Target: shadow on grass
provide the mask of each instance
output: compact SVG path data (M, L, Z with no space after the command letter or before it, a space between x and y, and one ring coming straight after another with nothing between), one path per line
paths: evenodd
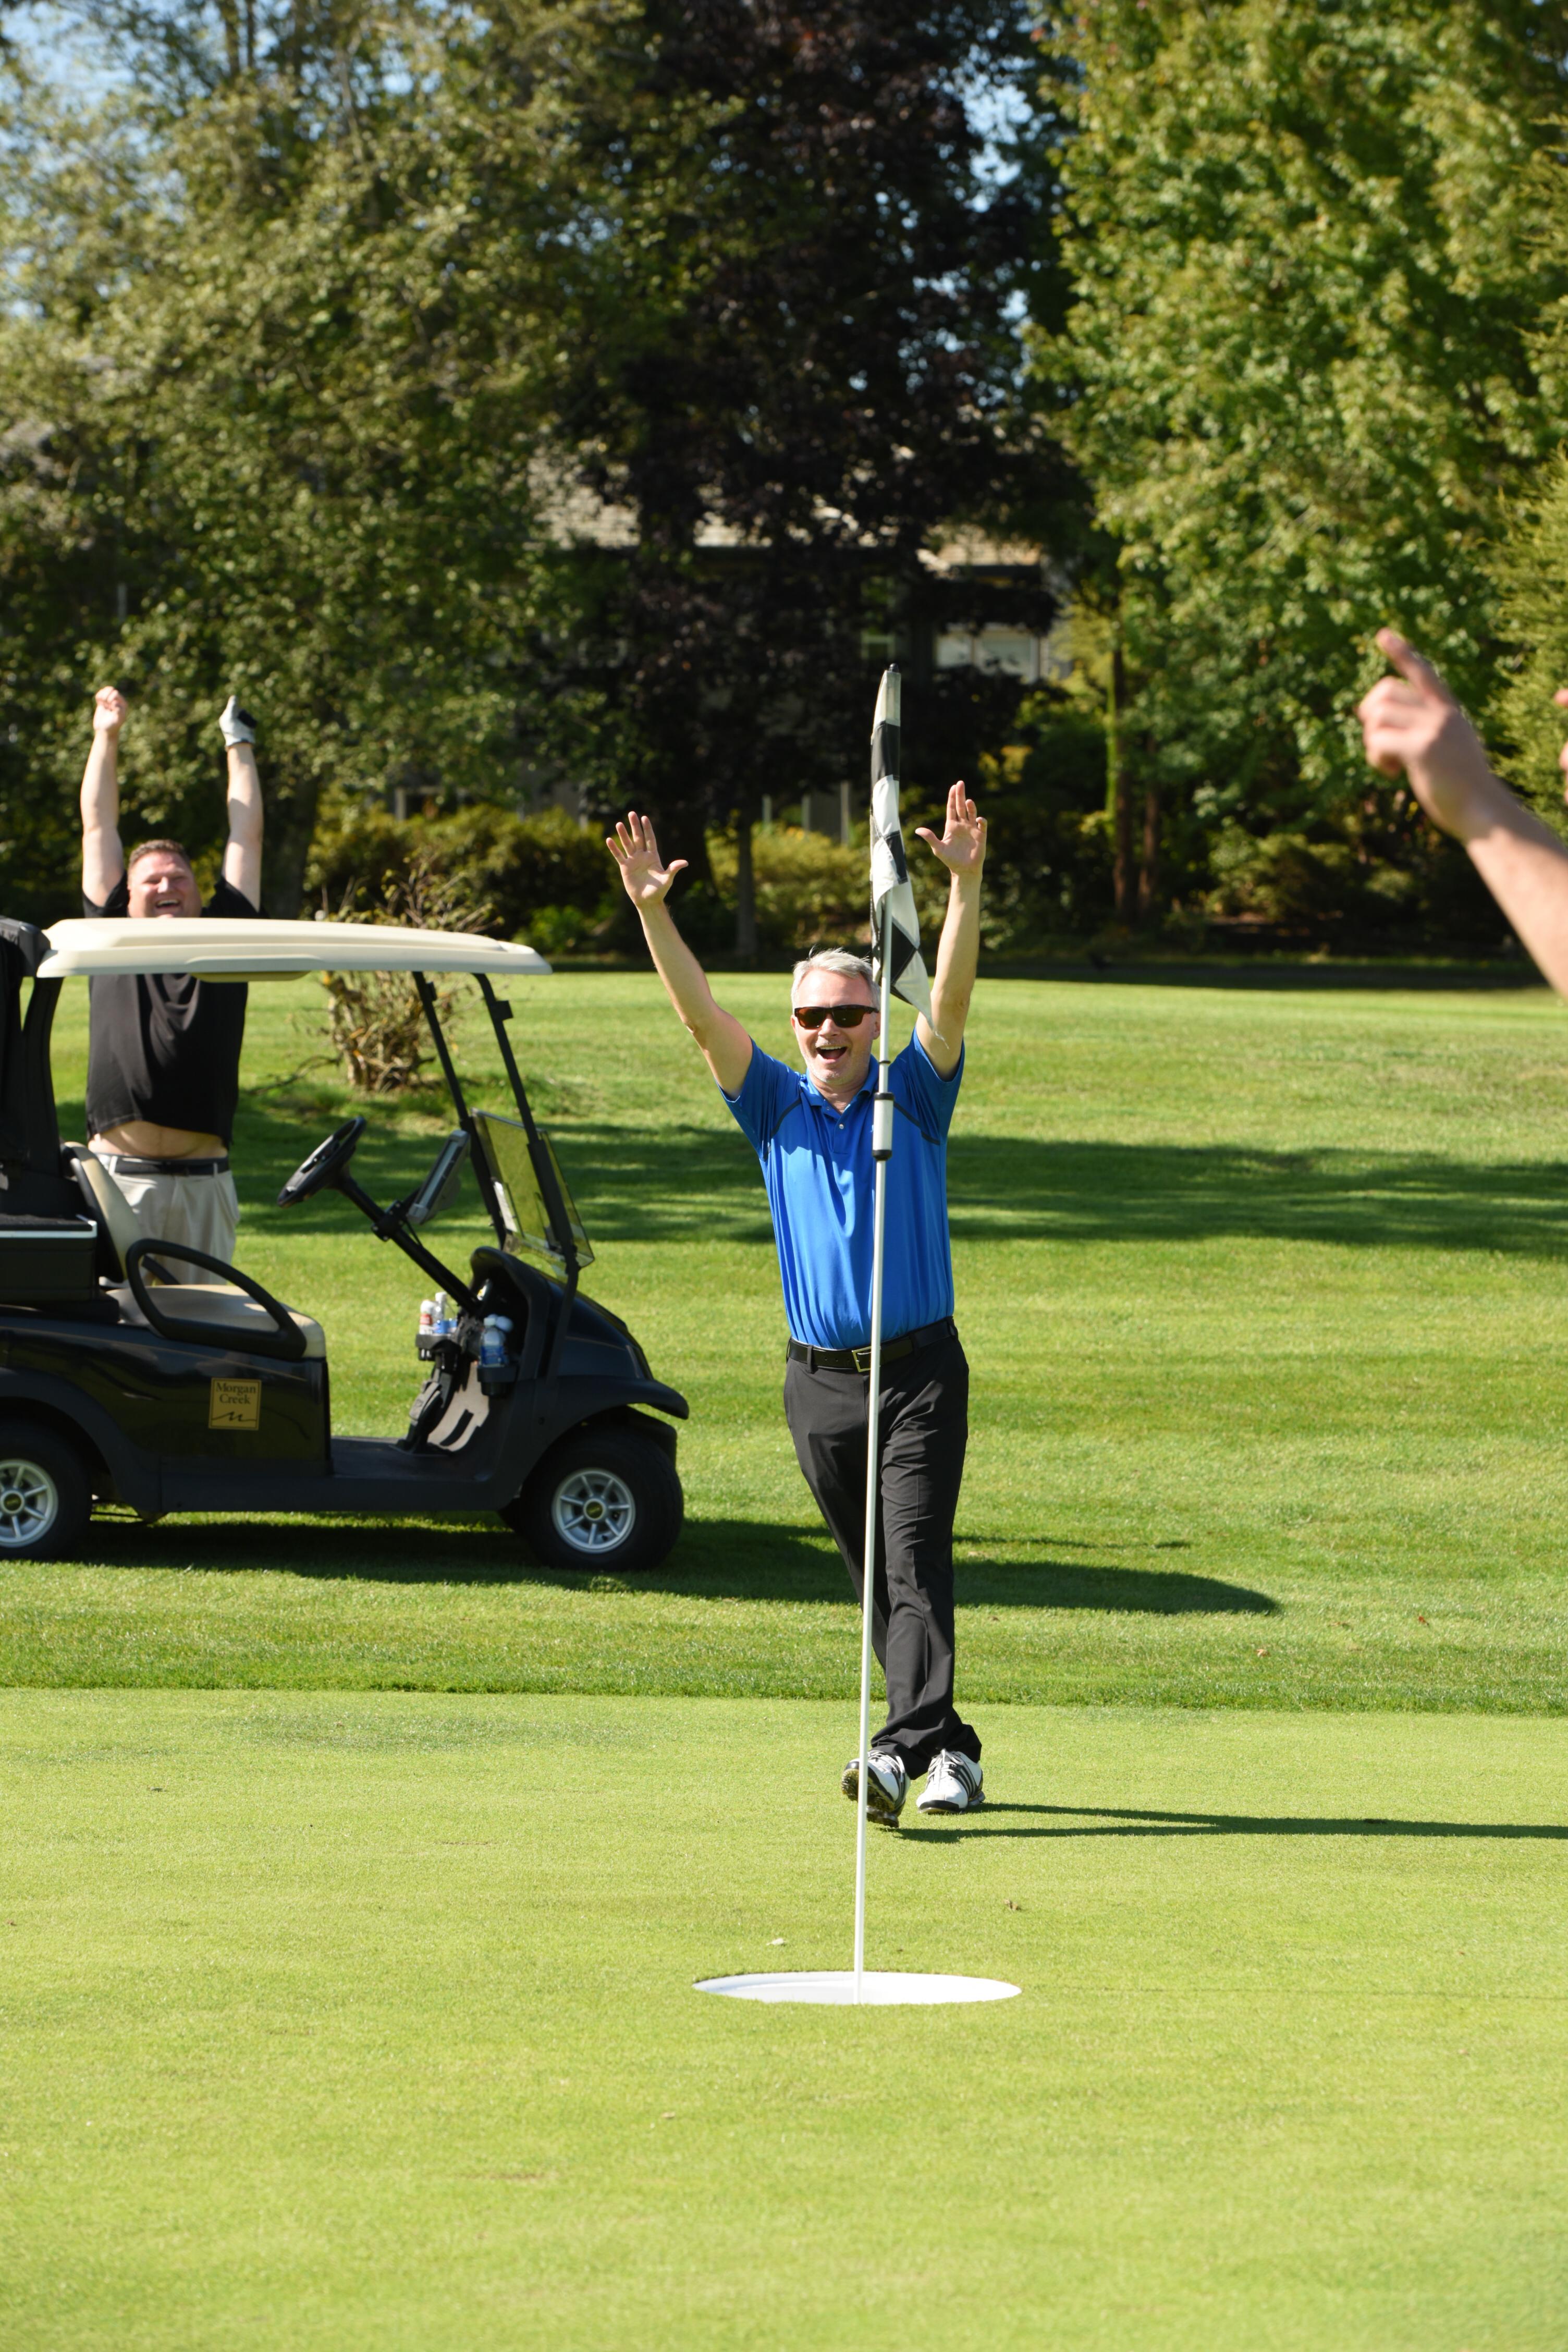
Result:
M1221 1813L1186 1813L1118 1808L987 1803L980 1815L962 1826L901 1828L899 1834L950 1843L980 1834L1003 1839L1247 1835L1269 1836L1427 1837L1568 1840L1568 1825L1479 1823L1369 1817L1237 1816ZM1052 1822L1016 1826L992 1827L994 1817L1018 1814L1055 1816Z
M959 1240L1186 1241L1237 1237L1321 1242L1350 1246L1474 1249L1555 1257L1568 1250L1568 1169L1552 1162L1474 1163L1434 1155L1400 1155L1325 1149L1299 1154L1222 1144L1200 1147L1138 1146L995 1135L970 1136L959 1131L949 1148L951 1230ZM592 1236L614 1242L658 1242L685 1235L767 1245L772 1237L754 1158L740 1138L687 1126L647 1131L585 1125L561 1137L562 1156Z
M1546 985L1531 961L1522 956L1442 965L1413 964L1392 960L1324 963L1289 958L1214 961L1159 961L1101 956L1092 960L1005 957L981 960L981 978L1037 979L1078 984L1290 992L1465 992L1540 990Z
M803 1603L847 1603L852 1596L844 1569L826 1537L759 1522L710 1519L689 1523L672 1555L653 1571L630 1578L539 1567L516 1538L493 1519L365 1525L351 1521L174 1520L148 1528L128 1518L104 1518L95 1524L97 1562L109 1567L234 1574L276 1572L316 1579L416 1586L545 1587L569 1592L651 1593L669 1598ZM1277 1604L1264 1593L1184 1572L1048 1560L1029 1562L965 1561L959 1570L958 1593L963 1607L1173 1615L1276 1613Z
M1231 1236L1318 1241L1346 1245L1474 1249L1555 1257L1568 1250L1568 1168L1542 1160L1500 1163L1337 1150L1284 1153L1225 1143L1204 1146L1139 1145L965 1133L961 1123L949 1150L952 1229L959 1239L1051 1239L1106 1242L1198 1240ZM558 1130L560 1154L593 1239L658 1243L683 1236L768 1245L773 1238L754 1156L737 1131L704 1123L647 1128L578 1119ZM365 1231L364 1221L336 1194L321 1194L285 1213L270 1206L277 1189L334 1123L256 1092L243 1096L234 1147L250 1225L286 1236ZM407 1191L428 1171L440 1139L399 1133L374 1111L354 1167L369 1192L384 1202ZM455 1218L476 1218L480 1209L470 1174ZM452 1234L449 1246L465 1261L468 1242ZM419 1106L443 1116L436 1097Z
M1568 1248L1568 1169L1544 1161L1475 1163L1432 1155L1400 1155L1325 1149L1299 1154L1224 1144L1198 1147L1127 1145L963 1133L961 1128L949 1147L951 1229L959 1240L1193 1241L1230 1236L1314 1241L1370 1248L1393 1244L1559 1256ZM763 1244L772 1240L754 1159L741 1139L686 1126L645 1132L585 1125L562 1139L563 1157L591 1234L607 1241L658 1241L686 1234Z
M1568 1170L1551 1162L1474 1163L1432 1155L1397 1155L1325 1149L1294 1154L1229 1145L1152 1147L960 1136L950 1155L951 1222L961 1239L1051 1238L1094 1242L1182 1241L1232 1237L1280 1239L1368 1247L1478 1248L1557 1257L1568 1247Z

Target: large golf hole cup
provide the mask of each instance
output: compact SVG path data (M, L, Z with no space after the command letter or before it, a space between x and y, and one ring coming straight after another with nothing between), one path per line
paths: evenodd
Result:
M1017 1996L1021 1988L1002 1980L947 1974L864 1970L858 1996L856 1971L850 1969L749 1974L700 1980L693 1989L733 1998L770 2002L800 2002L830 2005L931 2005L1004 2000Z

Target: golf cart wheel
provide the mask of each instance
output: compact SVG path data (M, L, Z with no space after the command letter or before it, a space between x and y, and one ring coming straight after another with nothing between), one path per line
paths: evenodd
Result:
M625 1574L650 1570L667 1555L680 1530L684 1500L674 1462L656 1438L621 1424L575 1434L553 1449L533 1473L521 1496L502 1515L546 1565L561 1570L586 1570Z
M55 1559L79 1555L91 1515L91 1487L84 1464L69 1443L41 1424L21 1420L0 1421L0 1560Z

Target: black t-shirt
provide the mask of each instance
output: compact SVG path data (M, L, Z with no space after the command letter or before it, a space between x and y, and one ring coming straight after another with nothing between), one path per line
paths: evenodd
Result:
M89 982L89 1050L86 1112L89 1138L132 1119L221 1137L226 1145L232 1134L247 998L244 983L204 983L193 977L116 974L95 977ZM217 918L256 917L259 910L226 880L221 878L202 913ZM129 913L128 882L124 876L102 907L83 896L83 911L88 917L123 917Z

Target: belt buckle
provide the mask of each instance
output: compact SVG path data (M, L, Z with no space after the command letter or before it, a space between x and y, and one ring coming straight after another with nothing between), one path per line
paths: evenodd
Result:
M869 1344L864 1347L852 1349L850 1351L853 1366L857 1372L868 1374L871 1367L871 1349Z

